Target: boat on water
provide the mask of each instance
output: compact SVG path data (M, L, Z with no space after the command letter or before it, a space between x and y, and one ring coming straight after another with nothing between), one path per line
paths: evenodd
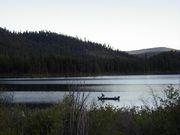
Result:
M120 96L115 97L117 96L113 97L105 97L104 93L103 95L102 93L101 97L98 97L98 100L102 100L100 101L105 100L115 100L119 101L120 100Z

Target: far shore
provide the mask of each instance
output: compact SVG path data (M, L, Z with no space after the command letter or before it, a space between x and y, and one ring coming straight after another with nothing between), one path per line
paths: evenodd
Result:
M2 74L1 73L0 78L37 78L52 77L89 77L93 76L91 77L98 76L121 76L121 75L125 76L128 75L126 76L131 75L161 75L176 74L180 74L180 72L148 72L144 73L142 72L138 72L136 73L98 73L90 74L86 73L88 74L84 73L72 74Z

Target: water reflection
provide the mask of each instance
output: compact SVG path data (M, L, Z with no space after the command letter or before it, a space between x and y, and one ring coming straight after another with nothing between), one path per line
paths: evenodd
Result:
M147 102L151 103L152 104L150 100L152 100L152 88L156 95L162 97L163 95L163 90L168 86L166 85L103 85L99 86L84 86L79 88L75 87L76 88L80 90L80 92L84 92L85 94L89 94L90 92L90 95L88 99L88 103L95 102L98 104L102 104L100 100L99 102L97 96L101 96L102 92L105 96L109 97L120 96L120 101L109 100L104 102L104 104L111 104L115 106L130 106L134 105L139 106L143 104L142 99ZM68 95L67 94L72 91L17 91L9 92L11 91L7 92L4 92L9 96L12 92L13 94L13 102L16 103L56 103L63 100L64 95ZM177 88L179 86L177 85L172 85ZM70 89L73 89L72 85ZM37 87L40 88L40 86ZM54 90L56 89L51 89Z
M180 75L143 75L135 76L112 76L90 77L72 77L64 78L60 77L54 78L0 78L0 91L7 91L3 93L8 95L13 93L13 102L16 103L56 103L62 100L65 95L72 91L79 92L83 92L86 94L90 93L89 100L88 98L88 103L95 102L98 104L102 104L100 100L99 102L97 96L101 96L101 93L104 93L108 97L120 96L120 102L111 100L112 101L105 101L104 104L111 104L115 106L131 106L135 105L139 106L143 104L142 100L152 105L152 89L156 95L161 97L164 96L162 91L171 83L175 88L179 88L180 82Z

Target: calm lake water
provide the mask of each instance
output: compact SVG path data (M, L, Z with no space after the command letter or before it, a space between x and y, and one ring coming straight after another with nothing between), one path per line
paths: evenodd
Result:
M110 104L116 106L131 106L135 105L138 106L143 105L142 99L148 104L153 106L152 91L156 95L160 97L164 97L163 91L168 85L172 84L176 88L180 88L180 75L129 75L125 76L108 76L86 77L66 77L44 78L0 78L0 89L8 91L9 92L3 92L4 95L13 95L13 102L16 103L56 103L62 100L65 95L73 91L77 91L84 92L86 95L89 94L88 103L95 102L98 104ZM120 96L120 101L108 101L102 102L97 100L97 96L101 96L101 93L108 97Z

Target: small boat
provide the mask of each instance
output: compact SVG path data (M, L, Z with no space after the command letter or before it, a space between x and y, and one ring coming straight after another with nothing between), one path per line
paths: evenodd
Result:
M105 100L118 100L119 101L120 100L120 96L114 97L105 97L103 93L101 97L98 97L98 100L102 100L100 101Z

